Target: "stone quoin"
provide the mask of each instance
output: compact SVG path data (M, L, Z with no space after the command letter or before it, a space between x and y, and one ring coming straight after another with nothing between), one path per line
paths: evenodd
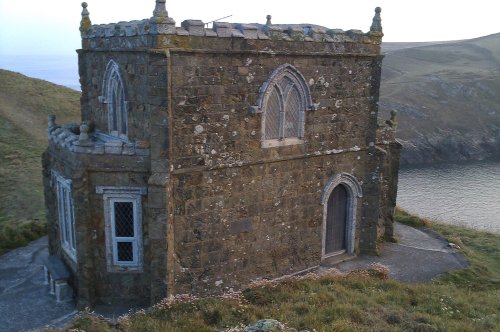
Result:
M264 25L215 22L211 28L199 20L186 20L178 26L168 14L165 1L157 0L151 19L102 25L91 24L87 3L83 3L81 26L82 48L78 51L81 88L81 124L58 125L54 116L50 117L48 129L49 145L43 156L45 196L47 209L50 254L63 262L69 273L68 284L73 288L78 307L115 303L141 305L152 304L167 296L186 293L203 296L241 288L255 279L279 277L312 269L329 260L344 260L362 253L376 254L382 239L392 239L400 146L394 138L394 128L377 122L382 57L379 46L383 35L379 7L369 31L328 29L314 24L272 24L269 14Z

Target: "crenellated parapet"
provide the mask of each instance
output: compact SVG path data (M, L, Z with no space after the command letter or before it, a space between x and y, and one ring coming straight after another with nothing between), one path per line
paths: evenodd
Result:
M205 23L200 20L186 20L181 23L181 26L170 29L154 29L154 24L151 24L151 20L146 19L144 20L114 23L110 24L91 25L86 33L82 33L82 39L90 39L108 37L126 37L152 35L172 35L206 37L233 38L294 41L327 42L354 42L371 43L371 38L370 33L365 33L360 30L350 30L346 31L339 29L329 29L318 25L302 24L276 25L249 24L221 22L214 22L212 28L205 28Z
M149 144L141 141L132 142L128 142L97 130L93 129L91 125L85 122L81 124L67 124L59 127L55 122L55 116L50 114L48 122L48 135L49 143L66 150L79 154L104 155L104 154L117 155L140 156L149 156L150 153Z
M185 20L178 27L165 9L165 0L156 1L156 6L152 17L148 19L108 24L91 24L86 3L83 3L82 22L80 26L83 49L126 49L149 48L197 48L201 46L198 40L194 42L183 40L192 37L210 37L213 42L213 38L251 40L323 43L340 43L374 45L376 53L380 52L379 46L383 36L380 15L380 7L376 7L375 14L370 31L366 33L360 30L350 30L332 29L312 24L271 24L271 15L267 15L265 24L254 23L250 24L222 22L214 22L210 29L202 20ZM358 50L352 46L338 49L330 47L327 52L345 52L345 48L352 49L353 53L367 53L374 50L362 48Z

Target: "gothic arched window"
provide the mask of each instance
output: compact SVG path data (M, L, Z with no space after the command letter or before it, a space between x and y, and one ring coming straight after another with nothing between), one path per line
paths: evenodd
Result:
M309 89L304 78L296 68L289 64L285 64L275 69L268 79L261 88L257 106L253 108L255 113L262 113L262 147L269 147L296 144L301 143L304 136L305 111L313 109L313 105L311 99Z
M108 131L113 135L126 139L128 134L127 104L124 84L120 74L118 65L115 61L110 60L107 66L103 83L103 102L107 105Z

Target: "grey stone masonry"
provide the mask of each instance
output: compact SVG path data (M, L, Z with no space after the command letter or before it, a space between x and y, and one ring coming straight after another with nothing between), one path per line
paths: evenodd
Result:
M86 3L82 3L83 10L80 31L83 40L116 37L123 37L163 35L203 36L227 38L262 39L285 40L283 41L298 40L317 42L343 42L377 44L381 43L382 31L379 6L377 7L373 23L368 34L358 30L344 31L340 29L332 29L312 24L290 24L272 25L270 14L266 18L266 24L248 24L221 22L214 22L212 28L206 28L204 22L200 20L187 20L182 22L180 27L175 27L175 21L168 16L164 1L156 2L156 7L151 18L140 20L107 24L91 25L90 17Z
M67 302L73 300L73 292L72 288L68 285L68 281L70 277L70 273L63 263L61 259L53 255L49 255L44 261L44 270L45 284L49 285L50 293L56 297L57 302Z
M246 39L257 39L290 40L301 40L323 42L335 42L372 43L375 37L370 33L364 33L359 30L350 30L346 31L339 29L329 29L321 26L310 24L269 25L259 24L250 24L219 22L214 22L213 28L205 28L205 24L200 20L187 20L182 22L180 27L176 27L173 29L164 29L156 30L152 29L153 24L149 18L144 20L140 20L107 24L91 25L89 30L82 34L82 39L93 39L123 36L168 35L179 35L220 37L225 38L238 37Z
M103 154L148 156L150 152L149 148L145 148L141 142L127 142L111 135L96 131L89 133L87 124L83 124L79 126L75 124L70 124L62 126L55 125L55 116L50 115L48 125L48 138L50 143L57 145L70 151L76 153L99 155Z

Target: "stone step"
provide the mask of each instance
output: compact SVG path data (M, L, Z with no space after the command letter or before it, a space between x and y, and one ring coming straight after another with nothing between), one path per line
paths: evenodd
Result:
M55 295L56 301L59 302L68 302L73 300L73 290L69 284L68 285L68 280L70 276L70 272L64 264L61 259L52 255L44 260L44 270L45 284L50 285L50 294Z

